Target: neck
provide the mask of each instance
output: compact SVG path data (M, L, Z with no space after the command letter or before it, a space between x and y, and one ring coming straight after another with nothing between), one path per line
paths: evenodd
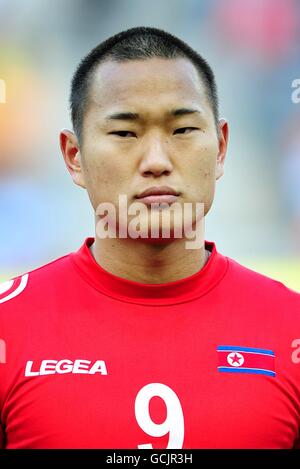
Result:
M204 246L198 249L186 249L184 239L177 239L165 244L153 243L128 238L124 239L100 239L96 237L94 243L90 249L97 263L106 270L115 275L126 279L142 283L151 284L157 284L170 282L182 279L197 273L205 264L209 256L209 252L205 250Z

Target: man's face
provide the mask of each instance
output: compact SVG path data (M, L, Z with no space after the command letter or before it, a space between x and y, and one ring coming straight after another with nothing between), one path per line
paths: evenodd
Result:
M94 209L102 202L111 202L118 208L118 194L125 194L129 204L138 200L136 197L148 188L155 186L169 186L179 194L176 200L181 203L190 202L203 202L205 214L209 211L213 200L216 180L223 174L223 166L226 148L227 124L223 122L220 126L221 139L218 138L213 112L205 92L205 87L194 65L186 59L170 59L151 58L151 59L118 63L111 61L99 65L94 73L89 99L89 104L84 118L83 131L83 142L80 150L83 173L81 185L86 187Z

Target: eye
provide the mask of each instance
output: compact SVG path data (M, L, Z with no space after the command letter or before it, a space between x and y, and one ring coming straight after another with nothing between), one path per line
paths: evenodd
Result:
M192 127L185 127L177 129L174 132L174 134L185 134L189 133L194 130L198 130L198 128Z
M123 130L125 131L119 131L109 132L109 134L116 135L120 137L126 138L127 137L136 137L136 134L134 132Z

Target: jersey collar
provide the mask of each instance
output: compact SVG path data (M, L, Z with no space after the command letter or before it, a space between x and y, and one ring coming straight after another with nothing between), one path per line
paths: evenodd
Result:
M174 304L190 301L196 298L206 294L214 288L222 279L227 271L228 263L228 258L218 253L214 242L209 241L205 241L205 248L212 252L208 260L202 269L191 276L179 280L161 284L146 284L121 278L107 271L98 264L89 249L95 239L89 236L79 250L71 254L71 259L76 268L84 279L91 285L100 292L106 295L122 301L147 305Z

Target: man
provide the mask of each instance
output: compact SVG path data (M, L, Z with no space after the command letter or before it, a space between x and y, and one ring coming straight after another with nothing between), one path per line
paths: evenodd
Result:
M212 205L216 182L223 174L228 135L228 123L219 118L215 80L211 68L195 51L174 36L154 28L134 28L113 36L90 52L79 65L72 82L71 103L74 131L61 131L60 141L65 162L74 182L87 190L95 215L96 239L88 238L79 250L1 286L0 331L6 353L0 368L1 447L10 448L290 448L299 445L300 403L300 366L298 358L300 327L300 296L280 283L252 271L219 253L213 241L188 245ZM174 204L183 208L192 205L182 237L177 235L184 223L179 216L167 218ZM135 219L137 202L140 209L138 224ZM168 227L170 236L162 235ZM128 209L125 215L124 196Z

